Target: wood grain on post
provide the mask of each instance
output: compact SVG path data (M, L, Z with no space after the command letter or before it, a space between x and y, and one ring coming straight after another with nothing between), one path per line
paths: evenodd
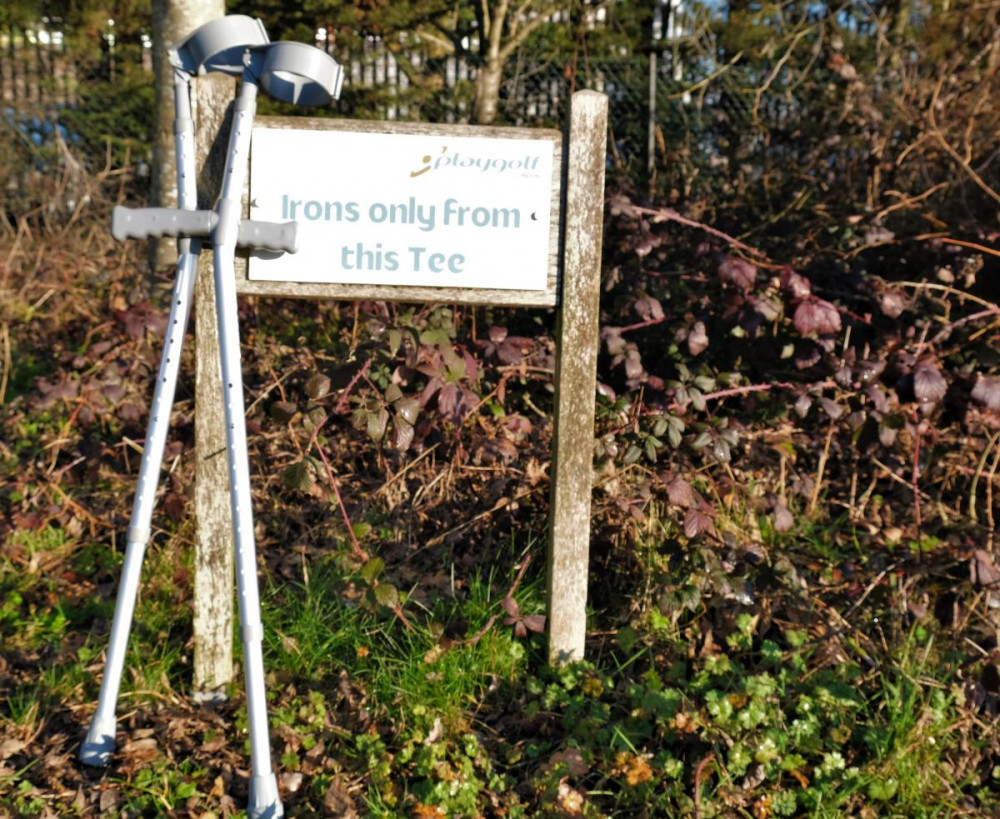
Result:
M194 660L193 676L194 698L204 700L221 699L224 686L233 678L233 618L234 558L226 449L226 439L211 247L205 247L199 260L195 292L196 319L195 324L195 448L196 462L195 495L196 534L194 584ZM195 110L199 208L212 208L220 187L226 143L226 114L234 93L234 81L228 77L206 76L196 80Z
M565 197L564 259L561 307L557 322L556 399L554 419L554 448L551 475L551 511L547 577L548 593L549 662L558 664L584 658L589 557L599 305L608 104L607 95L583 90L572 95Z

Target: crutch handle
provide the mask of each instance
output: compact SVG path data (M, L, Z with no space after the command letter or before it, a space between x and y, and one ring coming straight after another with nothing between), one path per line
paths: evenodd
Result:
M219 220L218 213L208 210L183 210L167 208L131 208L116 206L112 212L112 236L119 241L167 236L174 237L209 237ZM296 253L298 247L297 222L284 223L250 220L241 220L236 243L241 247L278 252Z
M296 253L298 248L297 222L284 223L249 220L242 220L239 226L237 243L240 247L279 252Z
M183 210L167 208L129 208L122 206L115 206L112 212L112 236L119 241L167 236L200 237L209 236L217 218L211 210Z

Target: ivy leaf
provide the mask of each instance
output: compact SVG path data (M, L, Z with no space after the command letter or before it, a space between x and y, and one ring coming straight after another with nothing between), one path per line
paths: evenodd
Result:
M718 274L721 281L732 284L745 292L750 290L756 282L757 269L753 264L741 258L733 256L726 256L718 267Z
M930 361L924 359L915 366L913 373L913 384L914 394L918 402L924 404L935 403L943 399L947 391L947 383L937 366Z
M801 302L796 309L793 318L793 323L797 331L804 336L815 336L832 334L840 331L842 326L840 315L835 306L829 302L815 297L809 297Z
M971 392L971 397L975 400L983 405L988 409L995 411L1000 410L1000 379L989 377L983 377L976 383Z

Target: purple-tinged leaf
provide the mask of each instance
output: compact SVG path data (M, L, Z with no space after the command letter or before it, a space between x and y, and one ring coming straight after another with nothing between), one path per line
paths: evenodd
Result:
M527 635L527 631L525 623L523 619L518 619L514 624L514 633L516 638L520 639L524 639Z
M601 331L601 335L602 339L605 343L608 354L614 356L622 354L626 346L626 342L621 333L621 329L617 327L604 327Z
M675 477L667 485L667 492L670 503L678 506L689 507L694 503L694 496L693 491L688 481L679 477Z
M843 408L831 399L824 397L818 398L818 403L826 413L832 420L836 420L842 416L844 412Z
M519 414L512 414L507 418L506 425L507 429L519 436L522 437L532 432L533 426L530 420Z
M878 412L884 412L888 410L889 406L889 397L885 390L878 384L869 384L865 390L865 394Z
M397 415L394 426L394 438L393 442L395 449L401 452L406 451L410 446L414 438L414 427L400 415Z
M978 586L989 587L997 587L1000 583L1000 569L996 566L990 553L983 549L976 549L970 561L970 580Z
M914 396L919 403L926 404L936 403L944 398L948 387L947 382L936 365L932 362L926 359L919 362L913 370L913 382Z
M896 428L884 423L880 423L878 429L878 435L880 443L885 447L890 447L895 441L897 437L898 431Z
M643 258L651 253L656 248L663 244L664 240L661 236L647 232L642 238L635 247L635 252L639 258Z
M664 313L660 302L656 299L647 295L639 298L634 302L633 307L638 315L645 321L656 320L660 320L664 318Z
M793 318L793 323L797 331L804 336L812 336L827 335L841 331L842 326L840 315L835 306L830 302L811 296L799 304L795 311Z
M787 265L781 272L779 280L781 289L793 298L798 299L805 298L811 294L811 284L809 280L795 271Z
M774 508L774 527L775 531L781 533L786 532L793 528L794 524L794 519L784 502L778 501Z
M520 618L519 606L512 596L508 595L502 599L502 606L509 616L513 618Z
M687 343L690 354L696 356L705 350L709 345L709 340L704 322L700 321L695 321L687 337Z
M684 525L685 532L689 538L694 538L704 533L706 533L714 535L716 531L712 517L703 510L696 508L690 508L685 516Z
M982 377L975 385L971 392L971 397L989 410L1000 411L1000 379L989 377Z
M797 345L794 360L795 365L797 369L802 370L807 369L814 366L820 362L822 358L822 351L819 346L811 342Z
M879 378L886 367L886 362L878 359L866 359L857 363L856 368L857 377L864 383L873 382Z
M545 615L529 615L523 618L523 623L529 631L536 633L543 633L545 629L546 619Z
M897 318L906 309L906 297L902 291L894 289L890 289L882 292L880 300L880 307L884 315L890 318Z
M438 394L438 410L444 415L448 417L453 417L458 407L460 396L459 388L457 383L452 382L442 386Z
M744 291L750 290L754 285L756 281L757 270L755 266L746 260L733 256L726 256L720 264L717 272L722 282L732 284Z
M801 418L805 418L809 411L813 403L813 399L809 396L805 394L799 396L794 405L794 409L797 415Z
M597 382L597 393L613 401L616 399L617 395L614 389L610 386L602 382Z
M625 359L625 371L627 378L632 379L637 378L643 373L643 368L640 355L637 349L630 349Z
M494 325L489 328L489 335L490 341L494 344L499 345L507 338L508 332L507 328Z

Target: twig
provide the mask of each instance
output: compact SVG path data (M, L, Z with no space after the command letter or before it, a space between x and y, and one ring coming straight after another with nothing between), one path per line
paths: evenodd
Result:
M922 521L919 486L919 462L921 439L921 428L918 418L914 426L913 445L913 453L911 469L911 484L913 492L914 512L914 520L917 532L918 552L918 558L922 560L923 555L921 534L922 528Z
M926 289L936 290L948 293L961 299L965 299L981 305L986 308L991 310L1000 311L1000 306L988 300L984 299L962 290L946 285L929 282L900 281L895 283L897 286L913 288L917 290Z
M972 242L947 238L940 238L939 241L945 244L949 244L961 246L981 251L991 255L1000 257L1000 252L996 249Z
M652 319L618 328L619 333L623 333L629 331L656 325L665 321L669 318L666 316Z
M480 641L500 617L500 613L496 613L491 616L480 630L472 637L465 641L465 645L470 646L474 645ZM532 559L531 553L528 553L505 597L512 597L516 591L524 575L526 570Z
M709 234L721 239L732 246L743 250L756 258L769 259L765 253L748 245L734 237L706 224L685 217L675 210L667 207L661 208L649 208L632 205L627 208L629 213L642 214L651 217L653 222L675 222L684 226L702 230Z
M704 769L707 765L715 759L715 754L711 752L700 761L696 767L694 777L694 819L701 819L701 782Z
M990 451L1000 438L1000 431L991 436L981 456L972 480L970 489L968 507L968 516L973 522L978 523L978 516L976 510L976 494L978 483L984 472L986 464Z
M826 464L828 459L834 431L834 427L831 423L826 439L824 449L820 456L815 484L808 508L809 515L813 514L818 504L818 500L821 489Z

